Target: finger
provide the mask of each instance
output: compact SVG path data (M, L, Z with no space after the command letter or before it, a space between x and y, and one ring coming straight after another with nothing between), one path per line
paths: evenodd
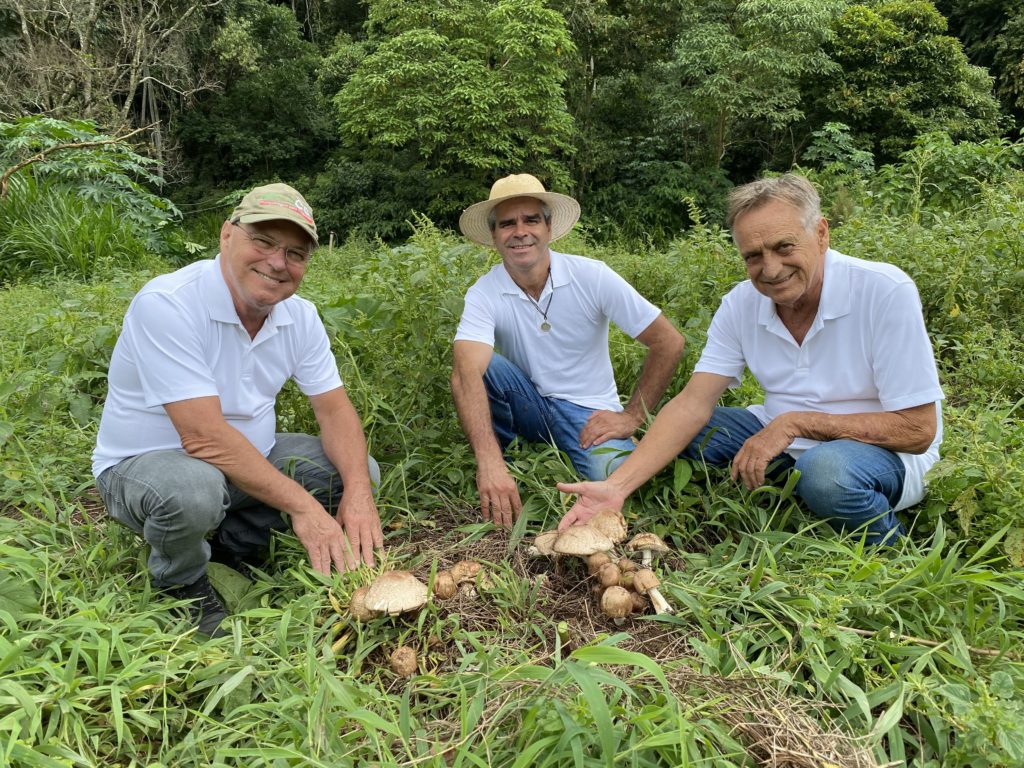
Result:
M571 510L565 514L559 524L557 530L562 531L566 530L576 523L578 518L577 513L573 510Z
M491 511L490 513L491 503L488 497L482 497L480 509L482 514L483 520L488 521L491 519Z
M517 492L512 499L512 521L518 520L522 510L522 505L521 500Z
M556 489L563 493L572 494L580 494L586 489L586 483L568 483L560 482L556 484Z
M362 563L371 568L373 568L375 564L374 555L374 549L371 545L372 540L369 536L362 539L362 549L361 553L362 557Z
M326 558L321 547L317 544L309 553L311 565L316 572L326 575L330 574L330 560Z
M340 573L344 573L347 569L347 565L342 547L338 540L332 538L327 547L327 560L325 573L329 574L331 564Z
M510 500L507 498L502 498L500 507L496 511L496 516L495 523L503 527L510 527L512 520L512 506Z
M341 538L341 551L342 555L345 559L345 570L354 570L359 567L359 544L361 540L359 537L359 528L358 523L353 523L350 527L346 528L344 533Z
M380 522L379 517L374 521L372 533L372 539L374 548L383 548L384 544L384 539Z

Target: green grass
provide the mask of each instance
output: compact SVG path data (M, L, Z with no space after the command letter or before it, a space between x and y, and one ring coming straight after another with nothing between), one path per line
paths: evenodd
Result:
M523 557L520 540L556 522L562 510L554 482L573 478L565 459L552 450L521 450L513 459L527 511L510 535L481 523L475 511L475 469L448 395L449 352L465 289L493 256L419 220L414 236L401 247L354 243L317 253L302 293L319 304L345 380L384 472L379 504L388 534L383 567L411 568L424 577L464 556L485 561L493 586L478 585L478 597L433 603L416 616L353 624L343 606L368 573L316 577L292 537L278 539L272 565L240 600L225 639L198 643L149 585L138 540L98 512L90 496L89 458L104 390L106 364L127 302L153 271L115 270L88 283L62 277L12 284L0 292L0 649L0 766L275 766L398 765L449 766L700 766L807 765L1015 766L1024 764L1024 613L1021 394L1021 292L1005 288L1016 266L1014 231L1020 184L953 216L918 210L913 221L868 205L852 212L833 240L850 253L895 261L919 281L947 392L945 457L925 502L908 514L912 537L889 550L872 550L810 518L785 487L746 492L721 473L679 460L636 494L626 512L631 525L664 534L678 552L659 566L664 592L678 613L615 627L596 616L586 583ZM686 381L719 296L743 274L727 240L715 229L697 229L662 251L599 250L575 240L559 246L600 256L653 298L688 336L690 350L672 389ZM314 428L303 396L290 387L281 398L279 416L284 429ZM388 671L385 655L402 642L420 652L420 673L405 681ZM642 359L635 344L615 334L611 345L620 382L632 382ZM749 380L728 398L738 404L758 395Z

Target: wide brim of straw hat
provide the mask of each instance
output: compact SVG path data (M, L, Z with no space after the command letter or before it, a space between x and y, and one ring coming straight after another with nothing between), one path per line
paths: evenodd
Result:
M459 220L460 231L469 239L484 246L493 247L493 237L488 221L488 216L492 209L503 201L519 197L530 197L543 201L549 208L551 215L551 241L556 240L568 233L579 219L581 208L575 199L563 194L546 191L539 180L528 174L516 174L499 179L493 185L488 199L470 206L464 210Z

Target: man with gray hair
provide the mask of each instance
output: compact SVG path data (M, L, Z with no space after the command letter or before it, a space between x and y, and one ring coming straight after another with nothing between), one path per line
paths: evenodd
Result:
M835 528L863 532L869 544L888 543L905 532L894 512L915 504L924 496L924 474L937 460L942 433L940 403L943 397L916 287L907 275L894 266L845 256L829 248L829 228L813 185L799 175L787 174L737 187L730 196L727 220L749 278L726 294L711 323L705 348L685 389L664 407L635 451L604 483L559 484L559 490L580 495L559 526L563 529L586 520L602 507L621 508L625 498L678 455L732 468L731 475L751 490L794 466L801 473L795 491L813 513L829 521ZM727 388L738 385L747 368L764 390L764 402L744 409L715 405Z

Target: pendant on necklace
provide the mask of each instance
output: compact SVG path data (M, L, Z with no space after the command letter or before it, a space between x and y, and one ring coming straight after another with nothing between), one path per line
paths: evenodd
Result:
M547 332L551 330L551 325L545 320L540 326L540 330L544 332Z

